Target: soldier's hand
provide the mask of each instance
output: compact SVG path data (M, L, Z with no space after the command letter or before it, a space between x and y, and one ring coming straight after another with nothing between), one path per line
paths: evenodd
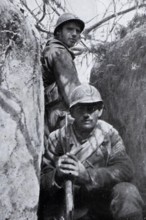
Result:
M86 183L90 181L90 178L88 173L86 169L82 163L73 155L72 154L68 154L68 157L72 158L74 161L75 167L74 171L72 171L70 175L71 175L72 178L73 176L76 182L76 183L83 184L81 183Z
M67 154L59 158L57 165L57 173L59 178L70 179L75 180L78 184L83 183L89 181L89 179L90 179L87 171L83 164L73 155L69 153L67 153Z
M55 178L56 182L60 185L62 185L63 182L68 179L71 179L71 175L70 174L71 170L71 166L73 166L72 161L73 160L69 159L67 154L62 156L61 156L56 163L56 171Z
M66 155L64 155L60 157L59 158L56 164L56 173L57 177L62 178L66 176L66 173L63 168L63 164L67 162L67 160L68 156Z

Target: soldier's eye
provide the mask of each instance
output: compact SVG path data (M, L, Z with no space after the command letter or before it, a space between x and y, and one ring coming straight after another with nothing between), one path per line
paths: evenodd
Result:
M97 106L88 106L87 111L91 113L97 110Z
M70 27L67 28L68 31L72 31L74 29Z

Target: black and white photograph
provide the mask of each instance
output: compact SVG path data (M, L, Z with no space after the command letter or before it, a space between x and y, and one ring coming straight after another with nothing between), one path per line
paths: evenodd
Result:
M146 0L0 0L0 220L146 220Z

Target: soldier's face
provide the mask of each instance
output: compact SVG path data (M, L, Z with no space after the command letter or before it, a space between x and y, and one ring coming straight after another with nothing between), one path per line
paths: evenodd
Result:
M97 122L99 117L100 117L102 113L102 109L98 109L98 105L94 104L78 104L72 108L71 113L72 116L75 120L75 124L77 128L83 132L86 131L92 131L94 128Z
M64 24L62 28L60 30L58 34L58 39L68 46L69 48L74 46L78 41L80 38L80 34L81 30L78 24L74 22L69 22L65 24Z

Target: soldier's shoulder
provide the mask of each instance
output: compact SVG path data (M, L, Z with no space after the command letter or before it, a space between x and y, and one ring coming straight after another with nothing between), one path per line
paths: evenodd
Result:
M113 130L113 126L107 122L103 120L98 120L97 127L99 128L106 133L108 133L112 128Z
M51 50L49 51L53 50L66 49L64 45L63 46L62 42L56 39L52 39L48 40L44 49L44 51Z
M63 53L67 53L67 49L65 48L63 44L60 44L62 43L56 40L53 40L47 44L46 45L46 46L43 51L42 55L45 57L55 58L59 56Z

